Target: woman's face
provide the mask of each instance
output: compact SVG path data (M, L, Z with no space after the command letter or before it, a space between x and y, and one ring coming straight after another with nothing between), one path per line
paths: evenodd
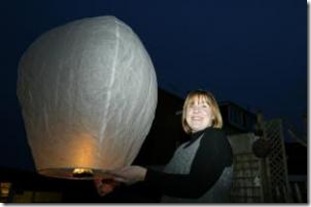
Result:
M186 109L186 120L190 128L192 129L192 133L199 131L211 126L213 121L214 117L212 110L210 106L206 101L205 99L197 97L195 97L188 105Z

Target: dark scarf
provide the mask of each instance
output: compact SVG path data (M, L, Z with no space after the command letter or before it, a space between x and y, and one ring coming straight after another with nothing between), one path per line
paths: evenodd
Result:
M190 139L186 145L183 147L186 148L189 146L199 138L200 138L201 135L205 133L204 132L210 127L204 129L191 134L190 135Z

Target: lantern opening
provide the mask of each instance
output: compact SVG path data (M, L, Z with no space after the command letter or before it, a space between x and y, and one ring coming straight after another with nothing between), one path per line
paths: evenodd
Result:
M39 169L39 174L50 177L59 178L71 179L78 180L92 180L96 178L97 177L107 178L111 177L107 171L107 170L91 168L76 167L78 168L53 168Z

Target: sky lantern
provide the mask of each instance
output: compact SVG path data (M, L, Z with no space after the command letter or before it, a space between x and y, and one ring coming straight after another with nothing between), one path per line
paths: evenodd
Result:
M157 83L156 76L152 62L147 52L139 38L128 25L113 16L100 16L77 20L55 28L45 33L35 40L25 52L21 58L18 70L17 93L21 108L28 141L37 171L41 174L54 177L73 179L91 179L95 176L104 176L106 171L125 166L130 165L137 155L151 127L154 118L157 101Z

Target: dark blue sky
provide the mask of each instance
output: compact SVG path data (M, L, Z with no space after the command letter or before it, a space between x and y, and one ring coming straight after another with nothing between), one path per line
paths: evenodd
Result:
M0 166L9 166L23 168L29 168L32 162L26 139L16 94L17 64L22 54L33 41L41 34L55 27L77 19L102 15L113 15L125 22L134 30L141 39L150 55L155 67L159 86L164 89L183 98L189 90L200 88L212 91L219 101L230 100L250 110L261 110L267 119L284 118L285 122L300 127L303 123L301 118L307 111L307 5L305 1L290 0L250 1L172 0L156 0L152 1L140 0L64 0L45 1L33 0L22 1L8 0L1 2L1 84L0 91L2 99L0 104L2 133L0 141Z

